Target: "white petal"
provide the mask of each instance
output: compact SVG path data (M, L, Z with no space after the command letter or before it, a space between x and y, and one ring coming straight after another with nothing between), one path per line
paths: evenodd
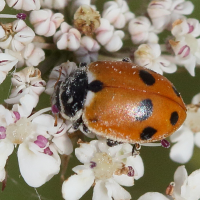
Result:
M19 145L17 156L18 154L18 159L20 171L22 176L27 184L31 186L32 187L39 187L51 179L54 175L59 173L61 163L60 158L55 150L52 146L50 148L53 153L53 155L52 156L42 153L37 152L37 153L30 150L28 146L23 143Z
M52 140L52 141L56 146L60 154L64 154L68 155L72 153L73 149L73 146L71 141L67 134L63 134L65 135L62 135L58 137L54 137Z
M0 11L2 11L4 9L5 5L5 1L4 0L0 0Z
M36 105L35 104L35 100L33 96L28 94L24 95L21 99L20 97L20 104L15 104L13 107L13 111L17 111L19 112L21 117L28 117L31 113L33 109Z
M6 172L4 168L3 168L1 169L0 170L0 182L2 182L6 177Z
M135 171L135 174L134 179L138 180L140 178L144 175L144 164L142 159L140 155L135 156L137 157L130 156L132 157L128 157L126 162L126 166L132 166Z
M75 166L73 169L72 167L72 172L73 170L76 174L80 174L85 170L90 170L92 173L93 175L92 168L91 170L90 166L86 165L79 165ZM88 171L88 173L89 173L89 172Z
M114 180L119 184L123 186L128 186L126 187L130 186L133 186L134 184L134 177L130 177L124 174L120 175L113 175Z
M194 138L195 144L198 145L196 146L200 148L200 132L196 132L198 133L195 133Z
M110 196L108 196L107 188L105 186L105 181L102 181L100 180L95 182L95 186L94 188L92 200L112 200L112 197Z
M146 193L139 198L138 200L170 200L163 195L163 194L156 192L149 192L147 193Z
M119 200L130 200L131 198L131 196L129 192L128 192L122 187L112 179L108 179L105 184L106 187L108 191L108 196L110 196L114 198L112 199Z
M6 72L4 72L0 71L0 84L5 80L8 73Z
M122 47L123 43L121 39L122 38L117 35L113 35L113 36L110 40L105 46L106 50L108 50L110 52L116 52L117 51Z
M94 156L94 152L95 154L97 150L95 145L93 145L95 141L96 144L96 142L94 139L91 143L90 141L90 144L81 143L79 148L76 148L75 150L75 154L77 158L78 158L80 162L84 163L88 163L92 160L90 159Z
M174 133L170 138L173 141L171 142L176 142L178 143L174 144L170 150L170 158L174 161L180 163L185 163L189 161L193 153L194 143L194 135L192 131L188 128L186 127Z
M182 196L181 195L181 188L185 181L187 181L187 172L185 168L185 166L182 166L178 167L174 174L174 180L175 184L173 196L178 199L178 197Z
M77 200L79 199L87 192L94 182L94 178L93 174L91 170L83 170L81 174L70 176L67 180L63 182L62 189L62 194L64 199L67 200Z
M200 93L199 93L195 95L192 99L191 103L194 104L199 104L200 102Z
M188 186L190 187L190 191L192 192L190 192L192 197L195 199L195 198L198 199L200 198L200 169L199 169L195 171L190 174L188 178ZM186 197L187 199L187 196Z
M7 72L11 70L18 61L16 58L6 53L0 53L0 70L3 71Z
M14 146L9 140L5 139L1 139L0 142L0 182L2 182L5 178L5 172L4 168L9 155L13 152L14 148Z

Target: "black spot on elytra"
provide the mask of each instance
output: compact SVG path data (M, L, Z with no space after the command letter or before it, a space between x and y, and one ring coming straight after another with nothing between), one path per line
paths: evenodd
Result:
M111 147L118 145L123 143L121 142L115 141L110 139L107 139L107 144L110 148Z
M177 112L175 110L171 115L170 119L170 123L173 125L175 125L177 122L179 117Z
M147 71L143 70L140 70L139 73L139 75L142 80L146 85L150 86L154 84L155 83L155 79L152 74L151 74Z
M131 62L130 58L129 57L125 57L121 60L124 62Z
M151 100L150 99L146 99L141 101L139 106L137 108L135 114L135 119L138 121L142 121L147 119L152 115L153 109L153 105Z
M101 91L103 88L103 83L102 82L98 80L95 80L91 82L88 86L88 90L89 90L96 93L97 92Z
M143 129L142 133L140 134L140 138L143 140L147 140L151 139L153 135L157 132L157 130L151 127L145 127L147 128Z
M173 89L175 93L178 97L180 97L180 93L178 92L174 86L172 86Z

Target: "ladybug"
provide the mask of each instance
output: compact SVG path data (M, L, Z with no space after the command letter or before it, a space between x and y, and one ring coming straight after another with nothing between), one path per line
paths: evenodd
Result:
M147 143L161 140L169 136L181 126L186 117L186 107L180 95L170 81L163 76L149 69L135 65L126 58L121 61L101 61L93 62L88 65L82 63L79 68L71 72L64 82L60 82L56 85L54 93L52 97L52 104L56 106L63 118L71 121L75 130L79 129L87 133L91 132L104 137L111 141L134 143Z

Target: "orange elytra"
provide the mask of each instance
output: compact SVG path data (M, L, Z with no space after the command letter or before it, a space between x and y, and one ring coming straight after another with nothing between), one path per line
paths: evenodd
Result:
M180 95L170 81L163 76L149 69L135 65L127 59L123 59L123 61L99 61L91 63L87 65L82 64L81 67L73 71L66 79L57 86L52 99L53 104L57 107L62 116L67 119L72 121L74 129L81 129L84 133L92 132L105 138L119 142L138 143L144 143L162 140L170 135L180 127L186 118L186 107Z

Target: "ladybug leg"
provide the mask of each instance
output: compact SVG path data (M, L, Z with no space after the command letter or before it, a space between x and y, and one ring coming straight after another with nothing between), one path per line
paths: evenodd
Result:
M72 126L75 131L78 130L78 129L82 123L82 117L81 117L75 121Z
M82 132L83 132L87 134L91 133L91 132L88 128L83 122L82 124L82 130L81 128Z
M79 129L82 130L80 131L86 134L86 135L92 132L88 129L88 128L84 123L82 119L82 117L81 117L77 120L76 120L72 126L75 131Z
M107 139L107 145L110 147L117 146L115 145L122 144L122 142L115 141L110 139Z
M132 151L132 156L135 156L140 154L140 152L139 152L141 148L141 145L139 143L135 143L133 146Z
M124 62L131 62L131 59L129 57L125 57L121 60Z

